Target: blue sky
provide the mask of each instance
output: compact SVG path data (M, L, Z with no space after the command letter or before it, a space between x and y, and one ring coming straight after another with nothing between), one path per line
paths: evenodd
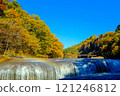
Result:
M92 35L96 35L103 34L110 31L114 31L116 28L119 23L120 25L120 0L17 0L21 5L23 10L27 11L30 14L35 14L40 16L41 20L44 20L49 27L51 31L51 33L54 33L59 40L63 43L64 47L65 48L69 47L73 45L78 44L84 40Z

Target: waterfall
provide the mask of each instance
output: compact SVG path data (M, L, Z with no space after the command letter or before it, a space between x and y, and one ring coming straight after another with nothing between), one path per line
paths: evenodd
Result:
M27 59L21 62L8 62L0 63L0 80L54 80L58 79L74 77L79 76L85 75L87 76L91 76L97 74L104 75L105 73L109 73L113 74L118 73L120 72L120 60L102 59L82 59L78 58L80 59L49 59L47 60L51 62L44 62L41 60L31 59ZM55 64L52 64L53 63Z

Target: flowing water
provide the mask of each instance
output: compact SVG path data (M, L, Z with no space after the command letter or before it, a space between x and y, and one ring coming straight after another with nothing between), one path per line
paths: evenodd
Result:
M102 59L65 59L48 59L40 60L27 58L24 60L20 61L16 61L0 63L0 80L53 80L62 79L67 80L65 79L76 80L84 80L85 79L89 80L93 79L102 80L107 79L111 80L112 79L117 80L115 79L120 79L120 60Z

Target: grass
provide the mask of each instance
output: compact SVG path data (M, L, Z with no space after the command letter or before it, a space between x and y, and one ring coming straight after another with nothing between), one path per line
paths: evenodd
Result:
M11 61L15 59L17 57L11 57L3 55L0 55L0 63L5 62Z
M97 59L104 59L104 57L100 56L96 57L92 57L90 58Z
M5 61L11 60L11 58L7 56L1 55L0 56L0 62L7 62Z

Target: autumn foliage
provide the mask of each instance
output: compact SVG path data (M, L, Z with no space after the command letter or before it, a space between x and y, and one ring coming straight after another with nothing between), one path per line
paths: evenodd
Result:
M36 15L29 15L26 11L22 10L20 4L18 4L16 0L11 2L8 1L10 0L0 0L0 6L2 14L0 14L0 55L18 56L26 55L30 55L40 57L44 57L44 58L48 57L53 58L62 58L63 56L63 45L55 35L51 33L49 28L45 23L44 21L40 20L40 17Z
M102 34L98 36L96 36L94 35L88 38L84 41L77 45L75 45L64 50L64 57L67 58L77 55L75 56L78 56L77 59L81 53L82 54L90 54L99 56L103 56L105 58L120 59L120 55L119 57L120 51L120 26L119 24L116 30L117 31L110 32L104 33L106 34Z

